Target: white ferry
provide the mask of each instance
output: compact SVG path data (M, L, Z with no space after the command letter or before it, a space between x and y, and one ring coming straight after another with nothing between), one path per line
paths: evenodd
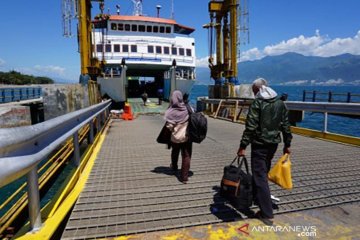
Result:
M119 10L116 15L100 14L95 18L94 23L93 37L94 41L94 51L95 57L105 62L103 75L96 79L100 86L102 95L106 94L116 101L121 102L125 101L129 97L139 97L143 92L147 93L149 97L156 97L159 89L162 89L164 98L168 99L171 91L176 89L180 90L184 93L189 93L195 81L195 40L190 34L194 32L193 28L178 24L174 19L168 19L159 17L159 13L160 5L156 6L158 10L158 17L142 16L142 0L133 0L134 4L134 15L121 15Z

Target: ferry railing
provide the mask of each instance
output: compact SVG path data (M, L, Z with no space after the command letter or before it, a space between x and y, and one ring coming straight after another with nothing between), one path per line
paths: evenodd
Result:
M29 213L30 225L33 232L41 228L40 199L37 170L37 165L56 149L57 147L68 139L72 137L74 146L74 162L77 167L80 163L80 150L78 138L78 131L87 124L90 126L89 137L89 144L92 144L94 140L94 127L93 120L96 119L96 128L98 132L109 116L109 107L112 100L108 100L99 104L58 117L35 125L5 129L0 129L0 187L8 184L27 174L27 178L29 205Z
M354 103L316 102L287 101L286 100L286 105L289 110L297 111L312 112L318 112L324 114L323 133L328 133L328 114L333 114L349 116L360 116L360 103ZM236 121L240 115L242 108L248 108L250 105L253 99L236 98L220 99L209 99L198 97L198 111L203 111L209 107L205 105L209 105L210 111L216 119L218 117L221 106L223 106L235 109L235 113L240 110L239 114L234 115L233 121Z
M315 91L308 91L304 90L303 93L303 102L309 101L316 102L320 101L329 102L337 102L356 103L360 103L360 94L356 93L346 92L348 93L335 93L331 91L327 92Z
M194 61L194 57L190 56L180 55L175 55L170 56L170 52L169 54L160 53L156 53L156 49L155 48L154 53L150 54L136 53L130 51L124 54L120 55L117 56L111 53L105 53L105 60L119 60L126 59L132 61L141 61L160 62L162 61L167 62L165 61L171 62L174 58L177 62L188 63L193 63ZM154 57L151 56L154 55Z
M328 114L333 114L353 116L360 116L360 104L358 103L343 103L315 102L311 102L291 101L286 101L286 106L287 106L289 110L303 111L308 112L320 112L324 114L323 130L324 134L328 132Z

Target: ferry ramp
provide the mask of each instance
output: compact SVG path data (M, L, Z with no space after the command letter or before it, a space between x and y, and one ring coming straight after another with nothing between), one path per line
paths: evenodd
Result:
M202 144L193 144L193 156L191 162L191 172L188 184L183 184L170 172L170 150L159 144L155 140L164 123L163 116L157 115L140 115L133 121L113 120L89 178L71 214L61 239L70 239L105 238L201 225L240 220L246 217L228 204L218 193L224 166L230 163L235 157L244 126L236 123L208 118L208 135ZM275 214L284 213L354 202L360 202L360 164L359 160L360 148L342 144L294 135L291 158L294 188L290 191L281 189L272 183L270 187L273 195L280 198L279 210L275 210ZM273 162L281 156L282 144L279 148ZM250 154L249 147L246 155Z

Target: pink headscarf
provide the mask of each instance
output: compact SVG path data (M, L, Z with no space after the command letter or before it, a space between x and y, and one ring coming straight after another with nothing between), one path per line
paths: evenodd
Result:
M169 108L165 111L165 114L164 119L168 122L174 124L187 122L189 116L188 111L184 102L183 101L183 96L181 92L182 91L176 90L172 93L171 97L170 104Z

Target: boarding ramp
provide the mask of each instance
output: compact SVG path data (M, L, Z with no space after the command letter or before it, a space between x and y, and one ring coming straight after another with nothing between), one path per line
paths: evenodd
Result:
M170 171L170 151L163 145L158 144L155 140L164 123L162 115L139 115L135 121L113 120L86 185L71 214L61 239L87 239L111 237L194 226L241 220L246 217L227 203L219 194L219 187L224 167L235 157L244 126L236 123L208 118L208 137L199 145L194 143L190 177L188 184L182 184ZM281 189L274 184L270 184L272 194L280 198L279 207L275 214L298 211L360 201L359 164L360 147L337 143L298 135L294 135L291 156L294 188L290 191ZM273 162L280 157L283 146L280 145ZM250 155L250 146L245 154Z

